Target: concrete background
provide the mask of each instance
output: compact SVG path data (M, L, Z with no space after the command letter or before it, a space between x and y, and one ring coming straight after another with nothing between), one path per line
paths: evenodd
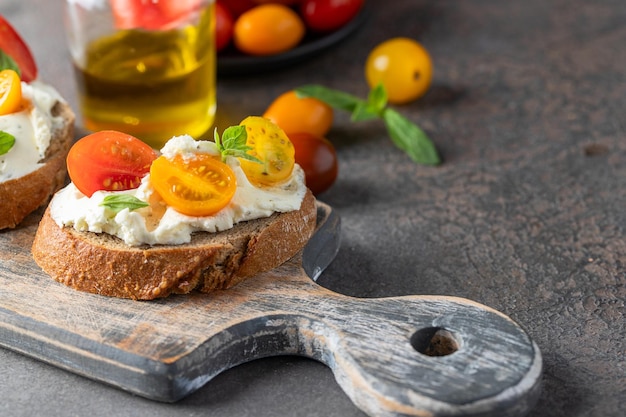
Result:
M626 414L625 318L626 276L626 4L623 0L429 1L416 0L370 1L371 13L365 25L339 45L303 63L275 71L239 77L221 77L218 82L219 114L240 119L249 114L260 114L279 93L311 81L363 96L367 93L362 66L370 49L387 38L404 35L418 40L431 52L435 67L433 87L423 99L397 109L424 128L438 146L445 161L440 167L417 166L393 145L379 122L353 124L340 113L328 137L337 147L340 166L339 180L319 198L334 207L343 219L343 245L336 259L318 282L334 291L359 297L379 297L414 294L450 295L472 299L505 313L526 329L541 349L544 359L544 390L532 416L621 416ZM340 390L328 368L301 358L281 357L255 361L223 373L194 394L176 404L157 404L0 348L0 416L93 416L364 416ZM63 36L62 0L2 0L0 13L9 19L28 42L38 62L42 79L51 83L76 107L76 96Z

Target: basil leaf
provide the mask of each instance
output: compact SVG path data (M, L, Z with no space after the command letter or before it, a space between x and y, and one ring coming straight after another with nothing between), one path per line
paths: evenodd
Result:
M295 89L297 97L303 98L312 97L324 102L333 108L346 111L353 112L358 105L364 101L355 96L339 91L324 87L320 85L306 85Z
M20 70L16 62L8 55L1 50L0 51L0 70L11 69L15 71L20 75L21 75Z
M371 90L368 96L368 104L374 109L376 109L378 114L382 114L387 105L388 101L388 97L387 92L385 88L382 84L378 84L376 87Z
M424 131L394 110L387 108L383 114L383 119L393 142L401 149L407 153L412 160L418 163L430 165L438 165L441 161L435 147Z
M263 163L261 160L247 153L247 151L253 148L247 145L247 133L244 126L229 126L223 133L221 140L216 127L214 134L214 140L224 160L228 156L232 156L248 160L259 163Z
M376 119L380 117L378 109L372 106L368 103L363 101L357 105L351 115L351 120L354 122Z
M297 97L312 97L324 102L335 109L351 112L351 120L355 122L379 118L383 119L389 134L395 145L406 153L414 162L431 165L439 164L441 160L434 145L424 131L396 111L388 108L388 95L384 85L380 84L370 90L367 101L349 94L318 85L306 85L295 89Z
M2 131L0 131L0 155L3 155L10 151L14 145L16 140L14 136L6 132Z
M128 194L117 194L113 195L107 195L99 205L111 210L116 213L117 213L127 208L132 211L149 206L148 203Z

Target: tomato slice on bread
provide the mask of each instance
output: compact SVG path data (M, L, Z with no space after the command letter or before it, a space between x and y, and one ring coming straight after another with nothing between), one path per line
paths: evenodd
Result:
M180 213L191 216L208 216L216 213L226 206L234 195L237 187L235 174L230 167L215 156L207 154L198 154L191 158L184 158L179 155L171 160L162 155L154 161L150 170L151 181L154 188L167 204Z
M143 177L150 171L150 167L157 155L151 147L133 136L115 131L100 131L84 137L75 143L70 150L67 157L67 167L70 178L79 191L90 197L97 191L119 191L137 188L140 184Z
M6 69L1 71L0 72L0 115L10 114L18 110L21 105L22 95L21 84L19 76L13 69Z
M37 78L37 67L29 48L17 32L1 14L0 17L0 50L11 58L15 63L19 69L21 81L30 82Z

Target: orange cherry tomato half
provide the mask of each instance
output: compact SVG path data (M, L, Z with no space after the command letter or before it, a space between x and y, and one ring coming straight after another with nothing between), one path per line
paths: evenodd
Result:
M338 163L335 149L331 142L324 138L312 135L308 133L296 133L288 135L295 148L295 160L304 170L307 187L316 195L325 191L333 185L338 175Z
M216 213L227 205L234 195L237 187L235 174L229 166L222 162L215 156L207 154L198 154L191 158L186 159L178 155L171 161L162 155L154 161L150 170L150 178L154 188L167 204L180 213L191 216L208 216Z
M143 177L149 172L152 161L156 158L156 154L152 148L133 136L118 131L100 131L84 137L76 142L69 151L67 158L67 170L70 178L79 191L89 197L95 192L100 190L111 191L119 191L137 188L140 184Z
M8 21L0 15L0 49L14 60L20 71L20 79L26 82L30 82L37 78L37 67L29 48L14 28L10 25Z
M305 32L304 23L296 12L287 6L280 4L263 4L255 7L242 14L235 22L234 33L234 44L242 52L257 56L267 56L282 53L296 46L303 39Z
M256 185L273 185L285 181L292 173L295 161L294 156L294 147L288 137L282 129L269 120L258 116L249 116L239 124L245 126L247 135L246 144L252 148L246 153L259 159L261 163L240 158L241 167L249 181Z
M18 110L21 105L22 94L20 77L14 70L8 69L0 71L0 115L10 114Z
M282 128L287 134L299 132L306 132L316 136L325 137L332 125L333 121L333 109L325 103L315 98L298 98L294 90L282 94L272 102L263 115L265 118L269 119Z

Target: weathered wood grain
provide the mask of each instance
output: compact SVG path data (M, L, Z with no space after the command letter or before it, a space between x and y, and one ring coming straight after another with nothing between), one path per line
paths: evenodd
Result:
M140 302L80 293L55 282L42 272L32 260L29 249L37 223L35 215L19 230L0 233L0 345L145 397L162 401L176 401L197 389L224 370L253 359L277 355L301 355L323 362L331 368L339 384L356 405L372 416L519 416L527 413L538 397L542 364L540 352L524 330L504 315L477 303L454 297L417 296L370 299L347 297L322 288L309 277L316 278L333 258L339 245L339 219L327 205L319 204L318 232L301 254L275 270L258 276L228 291L172 297L152 302Z

